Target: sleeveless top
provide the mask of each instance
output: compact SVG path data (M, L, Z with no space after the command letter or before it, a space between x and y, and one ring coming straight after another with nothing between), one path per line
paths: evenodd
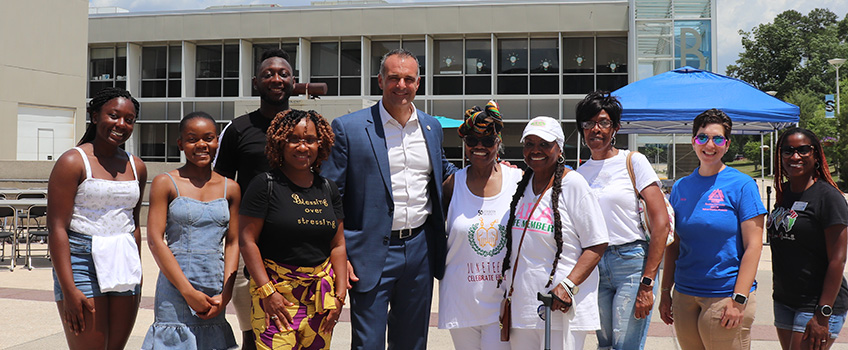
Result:
M92 236L92 256L101 292L120 292L132 290L141 282L141 267L138 247L133 234L135 227L133 219L133 211L139 200L140 192L137 172L133 156L127 152L130 164L133 171L134 180L118 181L93 178L88 157L80 147L73 147L81 154L86 170L86 177L79 185L75 196L72 216L69 226L70 231Z
M466 181L469 167L464 168L454 174L454 187L447 214L448 249L445 274L439 285L439 328L454 328L480 326L497 322L500 302L503 298L505 285L497 289L497 281L500 276L506 245L507 222L512 197L522 176L522 170L499 165L502 172L502 181L500 193L490 197L480 197L475 195L468 189Z
M227 184L225 180L223 197L206 202L180 195L179 189L170 173L164 173L172 180L177 196L168 204L167 221L165 232L165 238L168 246L192 287L210 296L222 294L224 279L224 251L222 242L226 236L230 217L229 203L226 199ZM232 329L226 319L226 311L222 312L212 319L204 320L196 316L196 312L189 306L179 291L160 270L156 286L154 313L154 323L149 327L141 349L195 350L200 349L230 349L237 346Z

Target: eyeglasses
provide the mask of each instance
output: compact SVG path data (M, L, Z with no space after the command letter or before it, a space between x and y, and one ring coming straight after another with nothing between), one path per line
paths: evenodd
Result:
M785 146L781 147L781 152L782 156L786 157L790 157L797 153L801 156L809 156L814 148L812 145L802 145L797 147Z
M294 136L289 136L286 140L290 145L294 146L298 146L301 144L305 144L309 146L311 146L317 144L321 145L321 140L316 137L299 138Z
M707 143L711 139L716 146L721 147L725 145L727 141L726 137L722 135L716 135L711 137L707 135L702 133L694 137L695 143L699 145L703 145Z
M476 147L480 142L483 147L490 148L494 146L496 142L496 138L493 136L488 136L479 138L472 136L465 136L464 139L467 146L472 147Z
M584 130L593 129L596 125L600 126L601 129L607 129L611 127L612 125L612 121L608 119L604 119L597 122L591 121L585 121L581 123L581 125Z

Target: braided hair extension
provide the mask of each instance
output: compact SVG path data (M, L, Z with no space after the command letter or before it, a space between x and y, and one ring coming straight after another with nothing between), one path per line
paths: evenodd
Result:
M284 166L284 150L288 145L288 138L291 134L296 126L303 118L313 122L320 141L315 162L312 166L314 172L319 174L322 161L327 159L334 142L334 135L328 122L320 114L313 110L307 111L291 109L284 111L278 113L272 121L267 131L267 141L265 149L266 156L272 169L281 168Z
M86 129L85 133L77 144L77 146L90 142L96 138L96 130L95 115L99 113L104 105L113 99L118 98L125 98L131 101L134 105L136 114L138 114L140 110L140 104L129 92L121 88L113 87L107 87L97 92L90 101L87 107L87 111L90 117L90 122Z
M553 280L562 251L563 240L562 239L562 228L561 217L559 211L559 199L561 195L562 189L561 189L564 170L564 163L557 162L554 174L553 184L551 190L551 206L554 222L554 237L557 249L552 265L551 273L548 281L545 287L547 288L552 285Z
M506 249L501 276L498 280L498 288L504 280L506 271L510 269L510 263L512 248L512 229L515 219L515 211L519 201L526 188L533 173L532 168L527 168L522 178L518 184L516 191L513 196L510 205L509 219L508 220L506 234L507 241L506 242Z

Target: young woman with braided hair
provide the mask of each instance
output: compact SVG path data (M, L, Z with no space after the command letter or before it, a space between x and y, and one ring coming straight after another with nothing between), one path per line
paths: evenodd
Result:
M582 349L586 334L600 329L597 301L598 273L596 266L608 244L605 222L598 201L583 177L565 166L562 151L564 136L559 122L549 117L536 117L529 122L522 135L524 159L528 167L512 199L508 222L509 231L506 254L503 264L504 285L511 300L512 327L510 331L510 344L512 349L542 349L544 337L543 307L536 297L537 293L550 293L555 296L552 306L551 322L552 334L551 349Z
M501 133L503 122L498 106L493 100L483 108L475 107L466 111L465 121L458 129L458 134L464 141L464 151L470 165L449 177L444 184L443 199L447 212L448 251L446 261L445 275L439 284L439 328L450 329L455 349L466 349L509 350L509 344L499 340L498 309L504 292L496 286L502 272L499 267L503 259L506 245L507 221L511 194L515 192L517 184L522 175L522 170L498 163L498 155L502 147Z
M257 349L329 349L331 336L345 300L347 280L335 276L347 276L347 268L343 223L342 199L335 183L319 175L321 163L326 160L334 141L334 136L327 121L315 111L288 110L277 114L267 131L266 154L272 170L251 180L241 205L239 218L240 246L249 275L252 294L252 324Z
M48 184L48 210L49 248L54 268L54 293L69 349L122 349L126 344L136 319L140 297L141 274L139 213L147 175L146 167L140 159L120 148L131 136L139 111L139 103L125 89L107 88L96 93L89 103L88 110L91 122L77 146L63 154L57 161L51 173Z

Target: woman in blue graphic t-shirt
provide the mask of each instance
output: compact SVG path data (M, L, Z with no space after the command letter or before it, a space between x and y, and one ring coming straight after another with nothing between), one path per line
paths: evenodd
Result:
M675 210L678 239L667 248L659 309L662 320L667 324L673 323L682 349L702 349L706 347L720 349L750 349L750 331L755 312L755 277L762 247L762 236L765 210L756 184L751 177L725 165L721 159L728 150L732 121L723 111L710 109L697 116L693 122L693 148L701 164L692 174L679 180L672 189L670 200Z

